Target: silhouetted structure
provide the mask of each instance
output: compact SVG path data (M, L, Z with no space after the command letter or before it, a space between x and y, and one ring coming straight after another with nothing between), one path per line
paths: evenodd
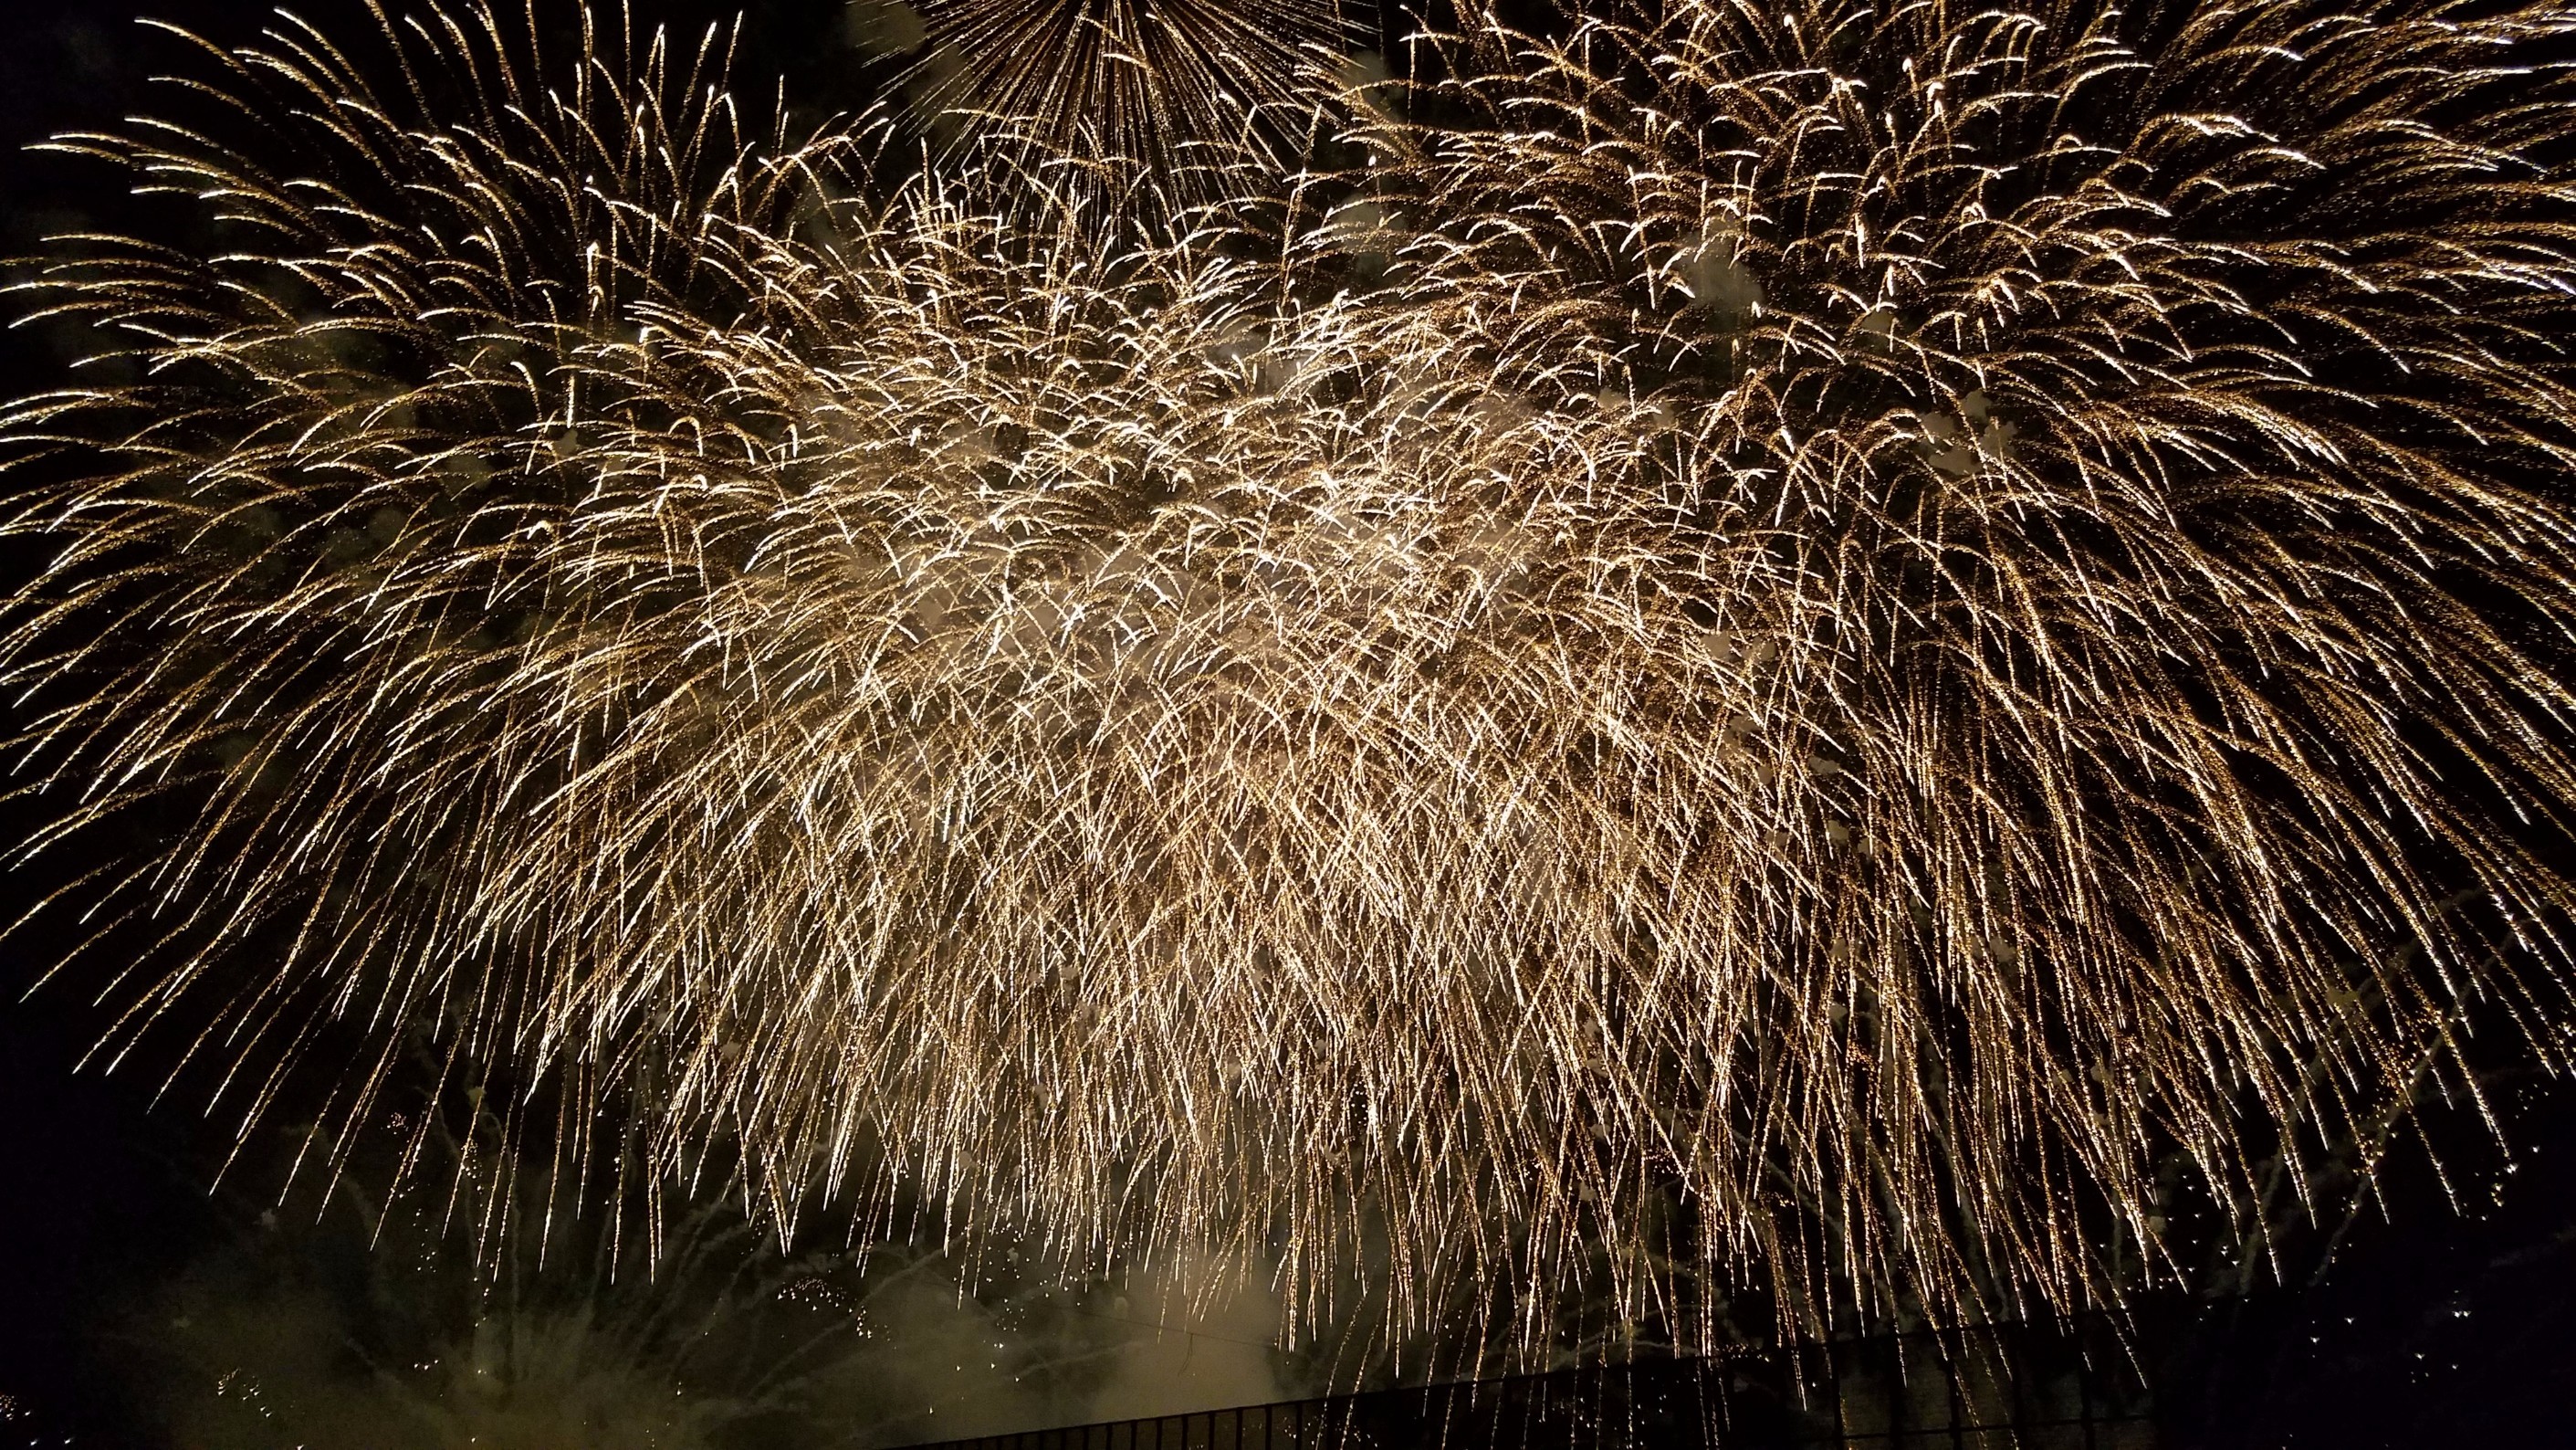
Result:
M2108 1322L2082 1321L2070 1326L2004 1326L1811 1343L1709 1359L1669 1359L948 1441L935 1450L1543 1450L1784 1450L1791 1446L1887 1450L2148 1450L2158 1444L2150 1379Z

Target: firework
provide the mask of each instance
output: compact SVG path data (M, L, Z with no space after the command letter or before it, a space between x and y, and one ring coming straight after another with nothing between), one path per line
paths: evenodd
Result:
M2018 1265L2053 1303L2109 1291L2085 1246L2125 1236L2159 1253L2158 1155L2177 1150L2213 1182L2309 1181L2416 1093L2474 999L2556 1050L2567 877L2535 849L2566 821L2570 371L2552 336L2572 278L2566 76L2528 58L2571 23L2555 8L2140 6L1612 5L1543 36L1491 18L1434 44L1446 80L1416 103L1437 125L1362 110L1377 165L1341 206L1412 223L1390 254L1376 348L1473 350L1502 385L1562 415L1579 454L1587 587L1554 594L1625 689L1566 693L1633 853L1589 887L1598 921L1625 929L1587 964L1612 989L1585 1118L1622 1120L1639 1177L1672 1173L1717 1236L1879 1285L1948 1283L1973 1300ZM1798 1250L1766 1204L1787 1183L1818 1210Z
M922 54L906 75L924 108L1020 143L1027 154L1092 168L1147 167L1175 194L1196 197L1224 191L1243 154L1295 155L1282 145L1312 130L1317 92L1307 80L1332 69L1365 37L1343 0L921 0L916 10L890 12L875 28L893 43L911 42Z
M583 1174L726 1180L784 1220L826 1198L881 1221L899 1199L941 1204L962 1236L1034 1235L1064 1264L1277 1257L1293 1314L1316 1318L1348 1264L1382 1263L1386 1315L1419 1324L1461 1286L1536 1342L1560 1296L1589 1293L1691 1345L1715 1332L1695 1275L1766 1274L1786 1309L1962 1312L2115 1298L2163 1261L2169 1154L2224 1191L2268 1157L2302 1186L2446 1071L2477 1002L2557 1061L2564 874L2544 852L2569 800L2570 378L2551 341L2576 271L2564 77L2525 59L2568 25L2553 11L1787 7L1675 3L1522 35L1492 20L1425 43L1438 84L1355 96L1357 174L1278 177L1289 233L1168 238L1117 189L1016 146L901 171L869 125L796 138L743 125L700 55L586 24L577 84L546 90L544 46L470 12L383 34L381 68L293 30L222 64L268 132L230 148L213 121L70 141L219 211L256 242L207 256L90 239L35 285L44 306L125 341L135 377L21 402L5 423L35 493L10 526L61 551L9 637L8 676L39 703L27 740L74 833L149 811L182 823L124 886L175 967L122 992L118 1048L159 1024L214 1064L249 1121L293 1064L345 1049L319 1152L341 1159L415 1042L496 1139ZM1019 71L1012 115L1196 122L1185 93L1080 101L1075 71Z
M589 581L554 576L549 551L617 456L591 446L638 394L613 368L654 355L656 321L699 329L758 305L744 250L818 220L812 198L849 135L753 138L719 85L729 36L681 51L581 13L561 77L548 76L548 36L467 9L381 29L381 52L347 51L300 23L237 55L207 49L245 111L275 120L248 152L170 122L54 143L126 167L140 191L204 197L242 248L207 257L103 238L73 240L35 288L54 322L84 326L96 373L149 363L150 380L24 399L7 413L17 478L46 477L14 524L58 542L53 591L21 617L14 656L25 680L95 685L96 695L59 705L41 689L30 736L71 794L58 833L115 828L156 795L192 821L123 885L169 974L134 997L103 1050L121 1055L131 1034L196 1011L185 1053L222 1060L220 1102L240 1093L245 1139L322 1022L355 1014L369 1023L360 1064L329 1093L322 1149L343 1162L395 1061L423 1037L439 1045L429 1113L404 1103L417 1153L443 1100L469 1094L463 1118L519 1121L525 1102L486 1097L485 1066L536 1046L532 999L562 982L521 923L483 914L518 845L506 822L559 792L599 737L572 716L529 732L527 683L586 653ZM625 1033L564 1103L574 1113L635 1070ZM692 445L671 460L697 478L739 476ZM386 714L357 702L387 688Z

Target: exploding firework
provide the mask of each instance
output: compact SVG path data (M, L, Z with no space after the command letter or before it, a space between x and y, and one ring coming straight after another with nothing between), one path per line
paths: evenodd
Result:
M1568 953L1610 987L1599 1102L1639 1177L1676 1178L1710 1231L1882 1285L2032 1279L2056 1303L2105 1291L2083 1246L2126 1234L2158 1252L2156 1155L2171 1144L2214 1183L2250 1181L2267 1155L2302 1184L2325 1155L2407 1101L2475 998L2542 1038L2559 1008L2567 877L2534 848L2566 823L2571 372L2553 336L2572 280L2566 75L2530 58L2572 23L2556 8L2138 6L1621 5L1540 36L1491 20L1436 45L1446 80L1415 103L1435 123L1362 110L1377 164L1341 208L1398 222L1375 347L1473 349L1503 387L1569 419L1591 577L1550 613L1634 645L1584 647L1627 688L1563 694L1632 846L1590 889L1602 946ZM1785 1183L1817 1210L1801 1256L1763 1203Z
M1244 154L1294 154L1280 145L1311 130L1318 93L1301 81L1336 64L1366 36L1342 0L921 0L916 7L882 4L875 27L883 45L922 51L907 76L924 108L1022 143L1027 154L1085 167L1148 167L1177 195L1200 199L1221 188Z
M57 140L129 170L140 192L217 199L214 220L245 247L207 256L100 238L70 239L37 288L53 321L83 327L94 373L150 366L149 379L28 399L8 410L16 478L43 477L14 525L60 541L52 593L18 622L22 679L95 684L95 696L40 710L33 728L77 797L58 830L118 829L148 796L176 802L193 823L125 884L172 971L134 999L108 1047L174 1013L202 1012L187 1052L223 1057L225 1090L246 1093L245 1138L326 1018L373 1013L368 1059L330 1095L343 1160L396 1059L424 1037L440 1045L431 1105L468 1093L467 1118L519 1119L525 1102L484 1101L483 1064L537 1047L525 1034L567 965L485 908L523 845L506 824L576 780L598 723L559 718L570 733L527 734L523 669L587 658L593 581L554 577L545 557L618 456L592 446L643 401L659 320L696 332L758 306L747 253L818 219L813 199L848 134L754 141L721 88L722 35L692 53L598 27L585 10L557 90L542 89L550 38L474 9L384 30L381 75L301 23L238 55L209 50L243 110L274 121L248 153L222 145L223 120ZM622 1036L565 1099L576 1116L637 1067ZM741 471L687 456L741 436L728 426L670 459L705 484ZM408 1103L417 1152L436 1124ZM384 687L394 713L352 706ZM140 625L152 640L134 651L117 640Z
M152 812L181 824L123 887L177 966L127 993L119 1039L178 1030L255 1116L319 1044L361 1044L321 1121L342 1156L412 1041L524 1150L665 1183L721 1169L784 1219L813 1201L942 1203L963 1234L1035 1234L1064 1262L1276 1255L1299 1314L1348 1262L1383 1262L1389 1315L1419 1322L1463 1283L1536 1338L1559 1295L1592 1292L1690 1345L1713 1332L1692 1276L1767 1273L1784 1307L1955 1311L2112 1298L2164 1252L2168 1155L2219 1187L2368 1138L2455 1054L2478 1002L2556 1061L2564 874L2545 853L2568 803L2571 380L2552 339L2576 273L2566 80L2528 57L2571 25L2553 10L1738 7L1683 0L1523 35L1494 22L1427 43L1438 83L1356 96L1358 174L1298 180L1293 237L1166 237L1110 186L1002 148L890 182L872 131L750 132L698 58L587 27L577 84L545 90L543 47L474 13L383 34L393 92L307 31L220 61L263 133L231 148L214 121L74 140L257 238L209 255L91 239L34 285L47 308L123 340L133 377L21 402L5 420L33 497L10 526L60 549L6 656L69 833ZM1072 72L1028 70L1013 110L1056 127Z

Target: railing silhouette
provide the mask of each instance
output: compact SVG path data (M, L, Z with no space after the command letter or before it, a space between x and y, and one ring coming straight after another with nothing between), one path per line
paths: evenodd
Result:
M2016 1325L1819 1342L1703 1359L1669 1359L952 1440L922 1450L1785 1450L1835 1446L1862 1450L2154 1450L2154 1397L2129 1348L2106 1320L2055 1326Z

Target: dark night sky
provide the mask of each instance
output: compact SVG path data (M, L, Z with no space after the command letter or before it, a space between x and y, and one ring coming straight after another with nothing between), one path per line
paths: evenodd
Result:
M70 993L51 993L0 1012L0 1234L0 1392L17 1397L36 1430L92 1425L113 1381L98 1345L90 1341L95 1308L134 1284L175 1267L212 1226L210 1200L198 1190L205 1165L191 1157L193 1115L167 1111L146 1117L146 1083L72 1072L91 1025ZM138 61L123 5L86 6L42 0L15 8L0 62L0 219L10 255L24 255L66 213L92 204L76 173L18 151L54 129L107 122L136 103ZM0 359L11 395L45 385L53 359L21 332L8 335ZM19 939L0 956L13 998L53 948L44 939ZM3 886L14 918L40 874L22 871ZM13 589L24 576L24 555L3 555ZM2 818L13 839L26 829L20 810ZM204 15L223 8L199 4L187 8Z
M2461 1201L2469 1216L2453 1216L2416 1152L2390 1174L2395 1224L2367 1220L2354 1231L2327 1283L2291 1304L2269 1307L2228 1354L2234 1377L2228 1418L2260 1444L2576 1444L2576 1096L2521 1083L2503 1097L2527 1151L2517 1172L2498 1178L2466 1117L2444 1128L2447 1141L2468 1143ZM97 1024L68 990L0 1010L0 1396L14 1396L29 1427L50 1437L81 1427L80 1443L142 1444L116 1418L127 1371L102 1313L178 1266L245 1211L243 1200L204 1189L223 1134L180 1100L146 1113L150 1074L73 1074L72 1064ZM106 122L143 104L145 74L174 51L127 23L136 0L20 0L0 43L0 221L8 253L23 254L70 213L113 212L98 170L17 152L53 129ZM787 70L790 94L837 110L864 100L856 60L837 41L839 0L775 0L756 7L745 80ZM195 0L156 0L151 12L235 38L255 26L260 7ZM0 342L0 382L13 394L43 385L53 362L22 333ZM38 938L11 943L0 960L12 997L55 944ZM639 3L639 9L704 20L716 5ZM43 880L29 871L0 889L19 899ZM326 0L303 10L319 20L357 7ZM14 585L26 561L0 554ZM0 829L24 830L24 818L0 815Z

